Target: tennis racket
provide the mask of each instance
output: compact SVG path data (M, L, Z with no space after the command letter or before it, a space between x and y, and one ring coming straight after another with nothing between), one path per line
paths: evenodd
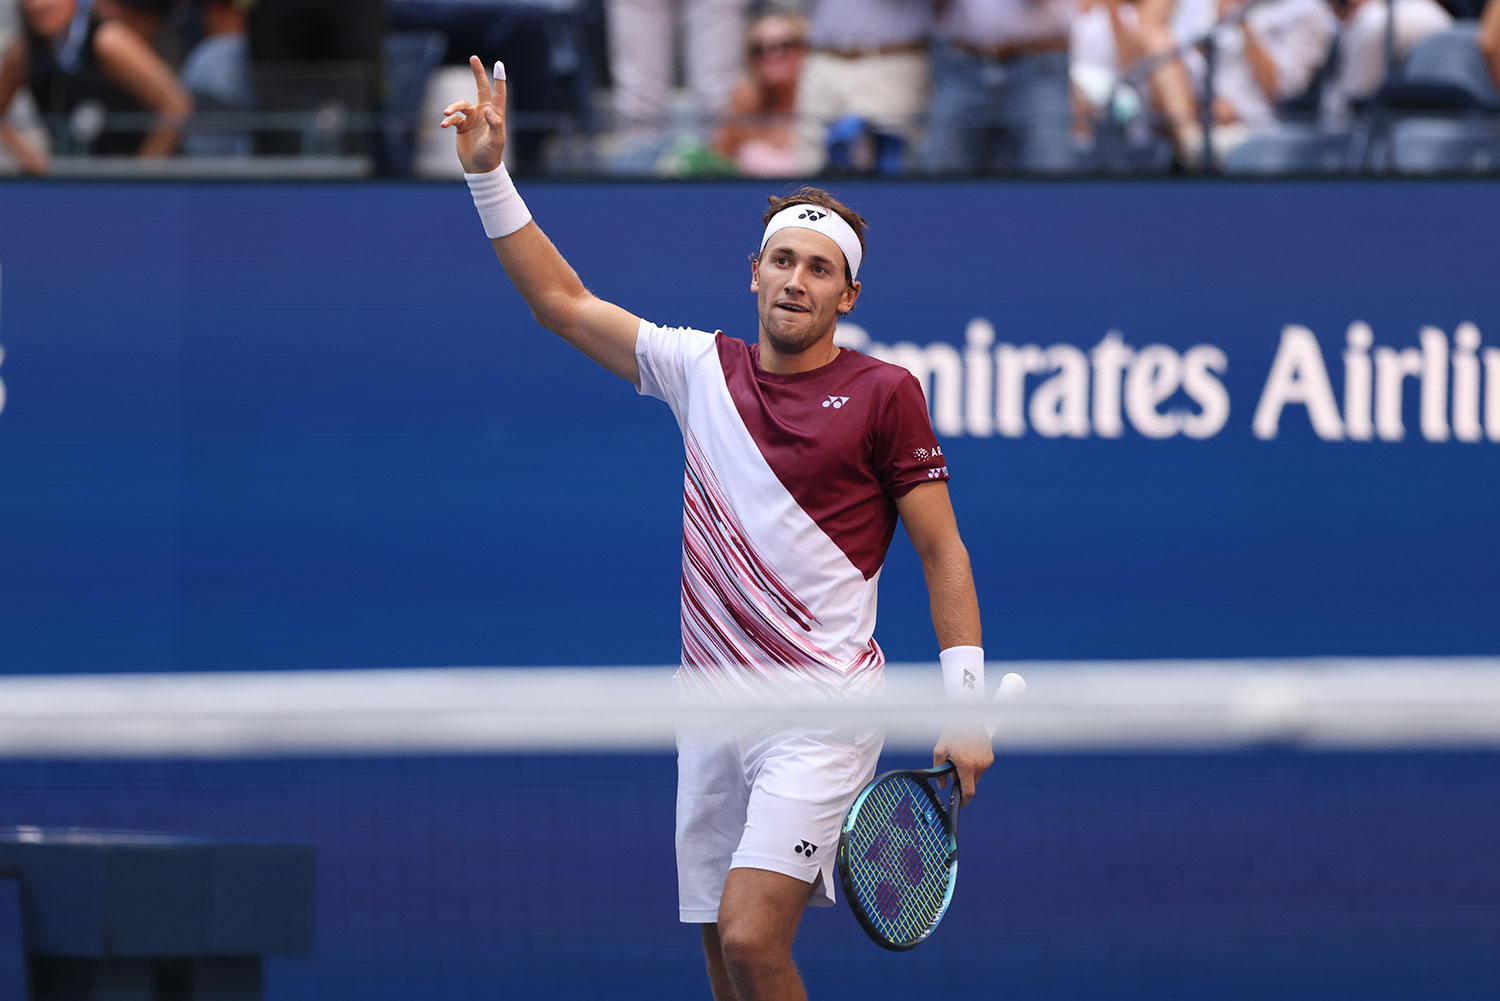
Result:
M846 899L863 929L876 944L893 951L909 950L932 936L952 900L957 876L957 829L961 791L954 764L950 761L928 769L891 771L878 776L857 795L846 816L838 845L837 868ZM1010 673L1003 678L995 700L1018 697L1027 687L1019 674ZM945 801L937 786L938 779L951 778Z

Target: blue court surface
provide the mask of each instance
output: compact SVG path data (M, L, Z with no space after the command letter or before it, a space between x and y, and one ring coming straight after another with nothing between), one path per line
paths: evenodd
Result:
M1266 750L1223 754L1021 755L1001 758L962 821L959 887L953 906L934 938L911 953L887 954L869 942L845 908L808 912L795 953L814 999L938 996L981 998L1222 1001L1491 1001L1500 995L1500 865L1492 844L1500 823L1500 755L1493 753L1310 753ZM310 844L318 850L316 945L312 955L270 959L265 982L269 1001L537 998L690 999L706 996L696 933L675 921L672 817L675 775L670 755L572 755L190 762L0 761L0 825L88 826Z

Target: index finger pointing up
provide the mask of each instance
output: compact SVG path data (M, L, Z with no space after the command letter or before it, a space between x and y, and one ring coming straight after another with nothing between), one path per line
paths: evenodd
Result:
M471 55L470 65L476 79L477 104L481 106L492 102L492 93L489 79L479 58Z

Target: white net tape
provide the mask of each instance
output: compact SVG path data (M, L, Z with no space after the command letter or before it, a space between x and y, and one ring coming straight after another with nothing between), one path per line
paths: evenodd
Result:
M678 696L670 668L441 668L347 671L0 677L0 756L221 756L343 753L558 752L614 749L671 750L678 728L881 722L890 747L928 747L954 712L944 701L936 664L891 666L884 699L860 705L820 701L686 703ZM1500 658L1327 659L1180 662L1008 663L991 665L992 688L1006 670L1020 672L1030 685L1024 699L989 704L984 711L999 750L1204 749L1269 742L1312 748L1500 746Z

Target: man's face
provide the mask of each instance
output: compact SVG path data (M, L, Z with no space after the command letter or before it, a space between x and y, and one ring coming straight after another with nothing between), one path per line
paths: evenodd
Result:
M757 293L761 333L778 352L795 356L832 336L839 313L852 309L860 286L846 283L846 263L843 253L831 238L813 230L787 227L776 232L752 269L751 291Z

